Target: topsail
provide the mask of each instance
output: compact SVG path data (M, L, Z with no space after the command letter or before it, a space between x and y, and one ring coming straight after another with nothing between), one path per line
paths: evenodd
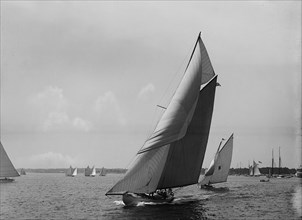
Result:
M199 34L193 51L183 77L177 89L168 106L150 137L145 143L141 150L137 154L136 159L123 178L114 185L106 194L122 194L126 192L143 193L150 193L158 189L178 187L197 183L199 176L208 140L212 116L217 79L207 52Z

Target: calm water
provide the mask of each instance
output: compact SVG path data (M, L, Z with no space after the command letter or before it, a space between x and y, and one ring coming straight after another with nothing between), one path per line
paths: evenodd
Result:
M164 205L141 204L140 206L128 208L124 207L120 196L115 196L107 197L103 194L123 175L112 174L108 174L104 177L97 176L93 178L85 177L81 174L73 178L67 177L63 174L46 174L28 173L27 175L16 178L16 181L12 183L1 183L0 188L1 210L0 219L302 219L301 208L301 179L296 178L284 179L273 179L269 182L260 182L258 177L230 176L227 183L217 185L215 190L209 191L199 189L195 186L184 187L175 192L176 199L173 203Z

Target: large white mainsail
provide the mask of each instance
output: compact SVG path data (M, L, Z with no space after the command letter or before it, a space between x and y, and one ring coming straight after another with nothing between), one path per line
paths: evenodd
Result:
M123 194L126 192L145 193L150 193L158 189L177 187L184 186L197 183L199 176L207 144L212 116L216 86L217 80L207 52L199 34L198 38L186 69L184 76L167 108L149 139L145 143L141 150L137 154L136 159L123 178L114 185L106 194Z
M232 158L233 146L233 133L225 143L223 147L219 150L219 147L218 149L213 160L212 161L209 168L199 183L199 185L205 185L219 183L228 181L227 180Z
M0 178L15 177L20 176L19 174L13 165L6 152L0 140Z

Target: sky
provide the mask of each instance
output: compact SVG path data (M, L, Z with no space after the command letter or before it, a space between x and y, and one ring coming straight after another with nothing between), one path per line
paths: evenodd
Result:
M246 167L254 161L262 161L261 166L271 166L272 149L277 166L279 146L281 151L282 166L297 168L301 162L301 1L132 1L1 1L1 142L16 168L55 168L91 166L113 168L127 168L152 131L163 110L155 105L166 106L183 73L199 32L206 47L221 87L217 87L211 128L203 167L208 167L222 138L227 138L234 132L234 147L231 168Z

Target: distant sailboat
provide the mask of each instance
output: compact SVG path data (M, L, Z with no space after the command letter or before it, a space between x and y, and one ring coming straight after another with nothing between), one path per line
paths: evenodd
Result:
M301 178L302 178L302 165L300 165L298 169L297 167L296 173L296 177Z
M219 149L221 145L222 141L220 143L214 158L211 163L209 168L201 180L198 184L200 186L210 185L212 184L226 182L227 180L232 158L233 146L233 134L232 134L221 149Z
M69 166L71 167L67 169L65 174L67 175L65 176L73 177L77 175L77 168L72 168L72 166Z
M74 177L77 175L77 169L76 167L73 171L71 176Z
M100 176L106 176L106 172L104 168L105 167L103 167L100 172Z
M95 177L96 175L96 169L93 165L92 171L90 175L91 177Z
M249 167L251 168L249 168L250 172L249 175L252 176L260 176L261 174L260 170L259 169L258 164L254 161L253 160L253 165Z
M0 140L0 182L11 182L15 180L9 177L16 177L20 176L19 174L13 165L6 152L1 142Z
M272 148L272 161L271 174L270 172L269 177L272 177L274 174L274 152Z
M86 169L85 167L84 174L86 176L90 176L92 172L92 170L88 165Z
M168 106L163 114L151 136L147 139L142 148L137 154L136 159L123 178L114 185L105 195L123 195L123 201L125 205L130 206L136 205L140 202L145 202L164 203L173 201L174 197L173 193L171 189L173 188L196 184L198 181L207 145L212 116L217 79L210 61L208 54L199 34L183 77Z
M67 169L65 175L67 176L71 176L73 171L73 169L71 165L70 168Z
M20 171L20 175L26 175L26 173L24 169L22 168Z

